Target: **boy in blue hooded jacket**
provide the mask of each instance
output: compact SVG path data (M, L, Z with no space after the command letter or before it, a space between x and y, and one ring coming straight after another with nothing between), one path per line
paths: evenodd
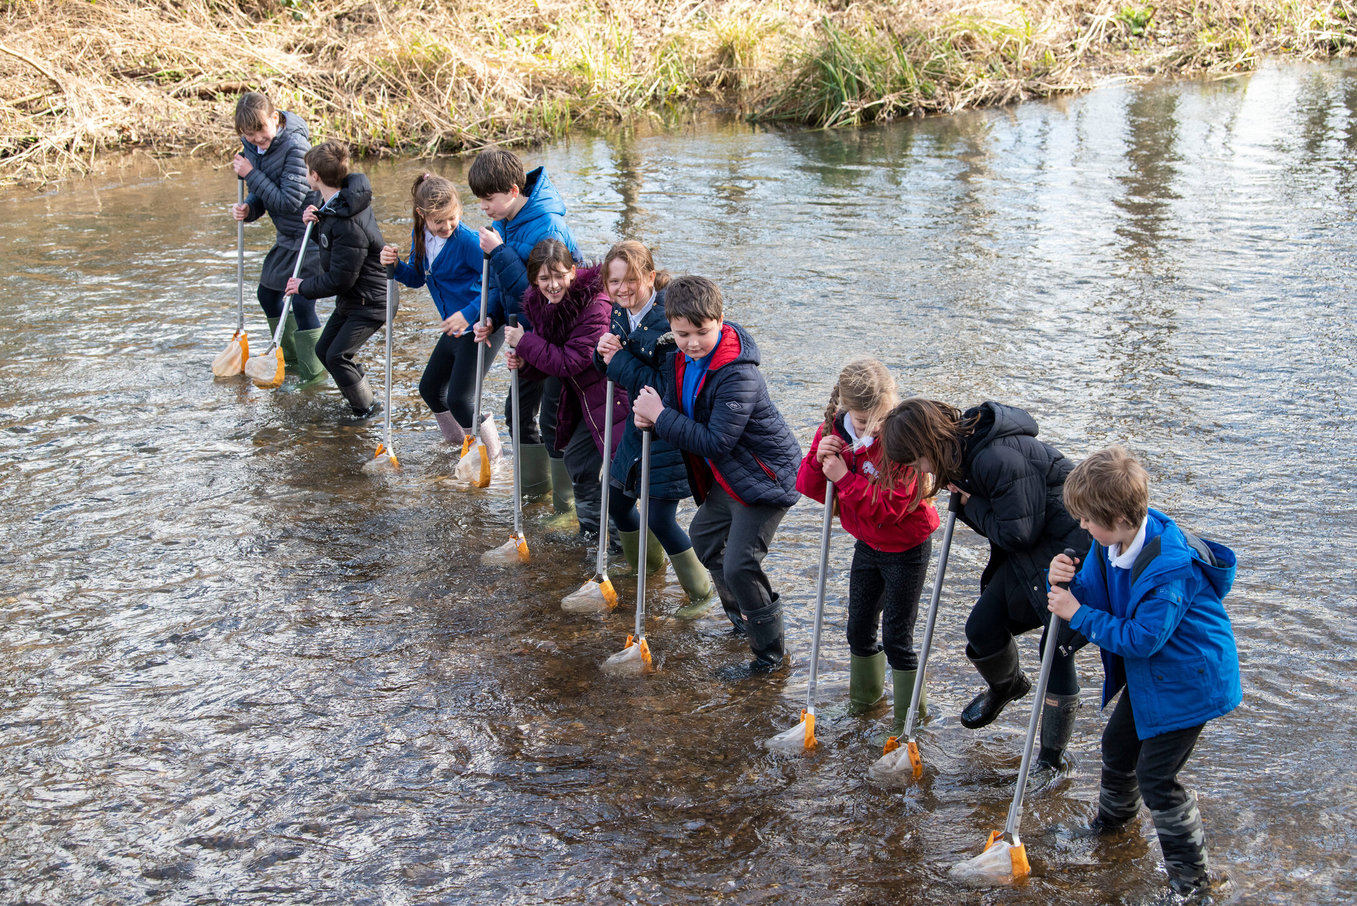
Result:
M800 496L795 484L802 456L800 446L770 397L759 367L759 351L751 335L724 319L720 289L706 277L686 276L673 280L666 289L665 313L677 344L659 368L660 390L645 386L634 400L634 418L637 428L653 427L655 436L683 452L690 487L700 507L689 528L693 548L708 571L736 632L746 636L755 659L749 668L756 673L773 670L784 662L784 636L780 601L761 565L780 521Z
M585 263L565 219L565 204L541 166L527 173L520 159L510 151L492 148L478 155L467 172L468 184L481 209L493 223L479 231L481 249L489 258L490 279L487 306L490 328L478 323L474 332L477 342L487 342L506 322L508 314L517 315L524 329L533 327L522 312L521 301L529 286L526 263L534 247L544 239L557 239L566 245L577 265ZM573 498L572 484L555 442L555 417L561 393L561 382L552 376L541 380L520 380L520 400L524 415L514 424L521 440L523 494L535 498L553 490L553 506L558 513L568 512ZM469 305L461 311L467 323L477 324L479 303ZM505 418L514 418L510 400L506 399ZM538 408L542 411L540 432L537 423Z
M1094 544L1081 568L1062 553L1052 560L1049 573L1048 609L1101 649L1105 673L1103 706L1124 689L1103 733L1099 808L1090 826L1099 833L1117 830L1136 818L1143 801L1153 817L1172 889L1183 896L1209 887L1207 852L1198 804L1177 779L1206 722L1232 711L1242 700L1238 657L1233 633L1222 600L1232 585L1237 561L1231 550L1183 531L1169 517L1148 507L1148 475L1135 458L1122 447L1114 446L1094 453L1069 474L1063 489L1065 507L1093 537Z

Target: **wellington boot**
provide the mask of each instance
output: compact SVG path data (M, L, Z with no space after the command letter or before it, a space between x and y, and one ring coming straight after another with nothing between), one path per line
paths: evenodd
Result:
M1189 897L1210 887L1208 859L1204 841L1204 832L1196 798L1190 798L1182 804L1167 810L1151 811L1172 890L1180 896Z
M346 387L339 388L342 394L349 403L354 417L360 419L371 417L380 410L380 405L376 403L373 392L365 376L356 384Z
M570 513L574 505L573 483L563 459L551 458L549 462L553 508L557 514Z
M970 702L962 712L960 720L963 726L969 729L978 729L991 723L1002 711L1007 704L1027 694L1031 688L1030 682L1020 669L1016 642L1011 638L1007 646L994 654L981 658L974 657L971 647L967 645L967 656L988 684L988 688Z
M849 695L849 712L855 714L860 714L870 710L883 696L886 656L884 651L878 651L870 656L861 656L850 653Z
M1089 830L1098 835L1111 834L1122 830L1135 820L1144 804L1139 790L1138 779L1134 771L1119 771L1111 769L1104 764L1102 768L1097 812L1089 823Z
M898 736L903 732L909 705L917 678L917 670L892 670L894 719L892 726L893 735ZM916 725L927 717L927 689L921 689L916 717Z
M297 362L296 371L300 379L297 389L304 390L324 384L330 376L314 350L323 328L315 328L295 331L294 345ZM286 362L286 347L284 347L285 367L292 368Z
M779 597L775 592L772 603L763 608L745 613L746 624L750 648L756 659L750 666L754 672L768 672L783 665L785 652L784 626Z
M1043 701L1039 752L1028 779L1027 788L1030 793L1044 787L1059 777L1069 767L1065 752L1072 735L1075 715L1079 704L1078 692L1068 695L1056 695L1048 692Z
M296 346L296 336L298 332L298 326L293 314L289 311L280 345L284 358L285 369L288 374L296 375L300 374L300 366ZM317 338L319 335L319 329L317 329Z
M693 549L690 547L681 552L669 556L680 583L688 597L689 603L679 608L675 613L676 618L684 620L694 620L706 615L711 609L717 598L716 588L705 566L701 563Z
M451 412L445 411L432 413L445 443L460 450L467 432L457 421Z
M622 531L618 532L624 558L631 573L635 574L637 568L639 555L639 541L640 531Z
M549 459L545 446L539 442L538 444L521 444L520 453L521 458L522 494L529 500L537 500L551 492L552 481L548 463Z

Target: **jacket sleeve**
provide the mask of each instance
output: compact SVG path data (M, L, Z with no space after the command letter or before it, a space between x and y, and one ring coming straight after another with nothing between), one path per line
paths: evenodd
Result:
M413 257L409 262L398 259L395 268L394 275L396 280L406 287L417 288L425 286L425 276L423 267Z
M995 447L988 450L973 464L970 477L973 489L964 509L968 521L979 528L985 537L1002 549L1012 552L1030 549L1040 540L1045 524L1046 486L1044 476L1034 469L1020 450L1009 447Z
M566 341L560 345L552 344L535 333L525 333L519 342L516 352L530 365L547 375L562 378L570 377L592 368L594 350L598 340L606 331L609 311L600 305L592 304L583 310L576 320Z
M644 386L650 386L658 389L659 371L647 362L633 353L625 343L622 348L614 356L606 371L608 377L626 390L629 396L634 398Z
M822 437L823 427L823 422L817 429L811 443L809 452L803 459L799 469L796 481L796 488L800 493L817 501L823 503L825 498L827 481L817 457L818 447Z
M251 194L251 213L254 212L256 202L266 210L287 214L299 213L310 190L307 180L307 170L304 159L305 151L295 143L288 146L279 182L273 182L261 167L255 166L246 177L246 182Z
M1129 617L1121 618L1095 605L1081 605L1070 622L1071 626L1099 647L1125 658L1142 659L1148 658L1160 650L1183 619L1188 605L1185 580L1173 579L1154 588L1136 604L1134 612Z
M330 256L328 269L321 274L304 280L300 288L301 295L313 299L335 296L345 293L354 287L360 276L369 248L366 236L363 231L355 228L350 224L342 224L330 233Z
M901 525L921 517L930 522L927 515L919 512L925 503L913 504L912 500L915 489L914 481L892 487L874 483L868 476L856 471L850 471L837 485L836 490L843 506L864 513L870 513L872 520L883 526Z
M505 314L512 313L521 315L518 304L529 287L529 281L525 263L507 243L503 243L490 254L490 266L500 293L500 302Z
M711 415L707 423L702 424L684 415L678 406L666 406L655 425L656 435L680 449L711 460L727 455L734 449L742 436L757 403L762 384L752 367L726 366L717 376L708 375L707 380L712 383Z

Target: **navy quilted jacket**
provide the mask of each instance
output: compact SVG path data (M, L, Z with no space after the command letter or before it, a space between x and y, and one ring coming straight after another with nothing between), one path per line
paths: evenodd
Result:
M274 246L266 258L260 282L268 289L282 290L291 274L305 229L301 216L310 191L304 157L310 146L308 128L299 116L283 111L283 124L267 150L261 155L254 145L242 138L242 154L254 168L245 178L247 193L245 202L250 208L245 220L252 223L267 213L274 223L277 234ZM314 244L304 260L303 277L319 273Z
M759 353L752 336L732 322L725 322L709 368L699 385L691 419L682 412L680 399L686 358L676 349L667 355L661 373L663 409L655 427L655 435L683 451L693 496L701 504L715 481L741 503L790 507L800 498L795 484L802 453L798 443L771 399L758 367Z
M1073 548L1081 560L1091 545L1091 539L1064 507L1062 496L1064 481L1074 465L1056 449L1036 439L1038 427L1026 411L994 402L986 402L963 413L966 420L979 416L975 429L963 442L962 469L965 477L957 485L971 495L958 517L991 542L991 557L981 577L982 590L1005 567L1002 580L1011 584L1011 592L1025 592L1043 623L1046 619L1046 575L1051 559L1066 548Z
M623 345L606 367L595 354L595 365L625 393L633 399L644 386L659 387L659 371L667 350L674 349L668 322L664 314L664 290L658 290L654 305L645 315L635 330L631 330L628 311L613 305L609 332L623 339ZM686 469L681 452L656 436L651 443L651 497L679 501L691 495ZM628 413L624 425L615 425L613 430L621 432L621 441L611 465L610 481L632 497L639 497L641 434Z

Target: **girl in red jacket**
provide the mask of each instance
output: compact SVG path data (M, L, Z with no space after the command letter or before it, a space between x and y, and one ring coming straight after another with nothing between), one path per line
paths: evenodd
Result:
M902 733L917 674L917 658L913 646L913 633L931 549L931 536L940 521L931 499L914 503L914 479L889 487L880 480L884 452L877 436L885 417L898 402L895 382L886 367L875 359L857 359L845 365L833 390L825 415L799 471L796 486L801 493L823 503L827 479L834 482L841 526L857 540L850 575L847 638L851 650L849 698L855 712L867 709L882 697L886 661L892 668L894 695L894 734ZM878 641L877 626L881 625L881 645ZM920 694L921 712L926 702Z

